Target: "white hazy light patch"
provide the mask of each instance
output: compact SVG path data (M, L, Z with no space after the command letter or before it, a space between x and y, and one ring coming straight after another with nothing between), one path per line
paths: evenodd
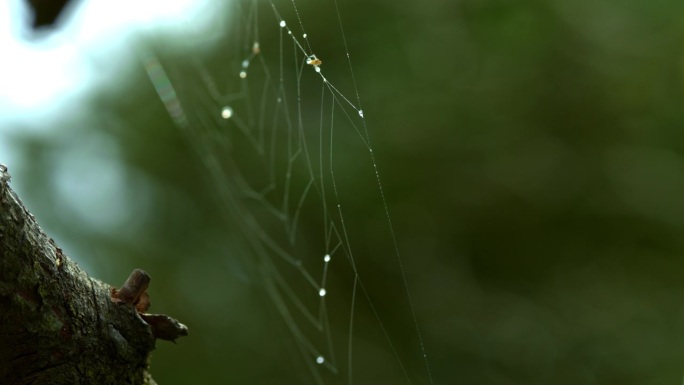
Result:
M118 77L136 58L131 38L137 34L151 31L172 33L176 30L190 27L197 29L217 12L207 12L210 0L168 0L163 2L122 0L114 1L77 1L69 6L73 10L58 27L36 35L30 31L30 11L23 0L0 1L0 116L0 128L5 131L7 122L27 120L34 124L38 113L43 119L54 113L64 113L65 109L78 103L78 96L82 96L93 87L103 86L106 82L121 81Z
M53 137L59 152L59 158L51 164L50 175L60 202L70 215L77 214L83 222L95 229L131 223L130 199L144 206L144 197L131 195L135 190L125 183L130 182L121 166L120 155L115 143L97 128L106 111L92 111L88 100L93 92L101 89L106 91L127 83L128 71L135 66L142 66L137 55L135 37L145 34L163 39L165 35L175 34L188 40L174 39L181 50L192 43L211 43L207 30L219 34L224 32L212 22L223 16L216 8L223 3L215 0L118 1L72 0L58 26L36 33L30 30L30 12L24 0L0 1L0 162L8 165L14 179L29 178L16 163L22 156L13 144L14 138L29 134L49 140ZM62 140L72 135L76 140ZM74 132L83 132L77 137Z
M85 0L71 2L61 25L38 34L30 30L30 12L24 0L0 1L0 161L11 165L11 131L20 128L24 132L28 129L39 133L52 130L60 117L70 116L89 104L82 102L92 90L117 84L126 84L124 77L130 66L138 64L133 38L144 33L189 35L196 39L196 31L215 29L206 27L216 17L217 2L210 0L187 0L145 1L121 0L113 1Z

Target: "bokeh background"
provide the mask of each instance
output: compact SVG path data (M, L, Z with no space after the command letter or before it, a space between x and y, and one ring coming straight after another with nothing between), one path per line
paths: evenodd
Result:
M652 384L681 383L684 372L684 131L684 3L673 1L431 1L340 0L338 5L405 272L435 384ZM161 62L170 67L199 57L216 73L242 60L221 47L231 40L220 13L232 9L213 2L197 11L205 24L134 33L122 43L115 39L147 22L143 19L83 41L84 25L106 22L87 13L90 1L83 1L50 37L19 36L25 46L40 52L67 44L84 69L59 75L45 56L2 55L0 162L8 164L16 190L47 232L93 276L117 285L136 267L151 273L153 310L175 316L190 326L190 336L173 345L161 341L152 358L152 372L159 384L220 383L314 383L260 276L259 266L233 234L239 225L217 214L222 204L199 158L169 117L138 59L140 40L166 54ZM354 210L346 213L356 255L363 256L362 274L395 348L388 346L367 305L359 305L359 329L356 334L354 379L359 383L429 383L396 257L386 238L387 223L373 178L344 178L345 197L353 197ZM333 2L297 1L308 34L315 37L317 52L327 63L345 59ZM373 170L366 156L337 147L340 175ZM18 96L40 93L47 84L45 73L68 83L61 91L31 104ZM338 320L339 356L344 357L349 308L330 306L331 318ZM261 45L276 44L278 31L265 3ZM348 383L343 358L340 375L323 375L325 383ZM303 217L303 228L319 226L320 216ZM122 3L124 12L135 14L142 5ZM339 279L349 279L349 268L338 269ZM403 360L407 375L396 365L395 354ZM292 18L290 2L278 4ZM101 47L118 46L113 56ZM23 21L8 19L13 28Z

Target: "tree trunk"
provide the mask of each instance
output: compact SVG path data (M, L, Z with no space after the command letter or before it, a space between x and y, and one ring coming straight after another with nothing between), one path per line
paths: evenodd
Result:
M113 299L111 286L90 277L65 255L50 237L46 236L9 186L10 177L5 166L0 164L0 384L155 384L147 371L149 354L155 348L155 331L139 314L134 303Z

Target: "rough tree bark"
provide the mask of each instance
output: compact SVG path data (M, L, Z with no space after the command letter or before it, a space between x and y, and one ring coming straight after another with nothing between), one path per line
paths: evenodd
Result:
M151 320L162 319L157 328L170 328L171 339L188 333L185 327L169 317L140 314L134 303L116 298L116 293L111 286L90 277L65 255L52 239L45 235L35 220L9 186L10 177L5 166L0 164L0 384L155 384L148 372L148 356L155 346L155 336L162 339Z

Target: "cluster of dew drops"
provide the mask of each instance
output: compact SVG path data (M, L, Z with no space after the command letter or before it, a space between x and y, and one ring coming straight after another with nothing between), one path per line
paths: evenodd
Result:
M242 79L247 78L247 72L251 59L255 56L260 53L260 47L258 42L255 42L252 48L252 53L248 59L243 60L241 64L242 68L238 76ZM317 58L315 54L312 54L307 57L306 63L313 66L314 70L318 73L322 72L320 66L322 64L321 60ZM224 106L221 111L221 117L224 119L230 119L233 115L233 109L229 106ZM282 19L278 25L282 28L286 28L286 22ZM358 114L362 119L364 116L363 110L359 109ZM307 39L307 34L303 33L303 38ZM325 290L321 289L323 293L321 296L325 296ZM288 31L288 35L292 35L292 31ZM323 79L327 82L327 79Z
M252 48L252 53L249 58L242 61L241 65L242 69L239 73L239 77L243 79L247 78L247 72L251 59L255 56L260 53L260 47L258 42L255 42ZM306 63L313 66L315 71L319 74L321 71L320 66L323 62L315 56L317 55L312 54L307 57ZM233 109L229 106L224 106L221 111L221 117L226 120L232 118L234 114ZM316 358L316 362L318 365L325 363L325 357L319 354ZM325 297L327 293L326 288L320 288L318 293L320 297ZM327 264L331 259L330 255L326 254L323 261ZM282 19L279 24L281 28L286 27L286 22ZM363 110L359 109L358 113L361 118L364 118ZM303 38L307 39L307 34L303 34ZM288 30L288 34L292 35L292 32Z

